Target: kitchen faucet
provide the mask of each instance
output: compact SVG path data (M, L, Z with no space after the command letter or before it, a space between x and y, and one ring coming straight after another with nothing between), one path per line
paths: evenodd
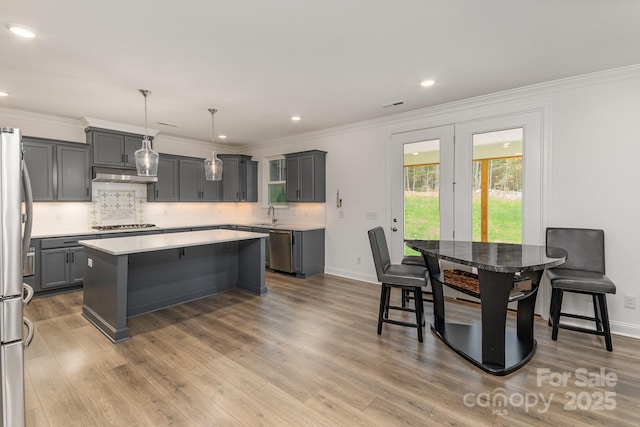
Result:
M275 217L275 209L273 205L269 205L268 210L268 215L271 214L271 219L272 225L275 225L277 221L277 220Z

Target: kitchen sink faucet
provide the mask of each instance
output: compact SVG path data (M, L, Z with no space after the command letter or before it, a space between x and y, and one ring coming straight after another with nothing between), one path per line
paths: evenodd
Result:
M268 210L268 215L271 214L271 221L272 225L275 225L277 221L277 220L275 217L275 209L273 205L269 205Z

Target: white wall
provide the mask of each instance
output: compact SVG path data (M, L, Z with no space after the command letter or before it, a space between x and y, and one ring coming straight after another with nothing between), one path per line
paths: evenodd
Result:
M372 282L376 282L366 231L379 224L388 230L391 224L388 212L386 146L391 133L533 109L543 109L545 120L545 170L546 174L544 220L545 226L566 226L600 228L605 230L606 239L607 273L617 286L618 294L608 296L612 328L615 332L640 337L640 308L633 310L623 308L624 295L640 295L640 285L635 265L638 260L634 247L640 240L638 221L640 205L637 188L640 184L640 169L637 165L640 157L640 67L635 66L521 89L378 120L275 141L248 150L256 159L281 153L318 149L327 151L326 256L326 272ZM566 297L569 306L587 313L592 309L591 301L582 296ZM334 202L338 188L343 201L342 209L336 208ZM367 219L367 212L378 216L376 220ZM345 218L338 217L341 209Z

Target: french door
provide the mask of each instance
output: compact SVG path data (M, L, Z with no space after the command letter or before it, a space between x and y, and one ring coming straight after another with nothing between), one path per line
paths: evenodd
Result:
M397 262L410 251L404 244L404 239L436 239L449 240L453 239L455 213L454 208L454 195L452 185L454 178L454 125L442 126L394 134L391 139L388 151L388 169L391 175L389 180L391 187L387 193L391 195L390 207L391 224L387 231L392 259ZM413 173L404 165L420 166L424 171ZM416 180L427 181L419 184L421 190L428 186L428 191L414 191ZM407 197L411 193L415 193L415 197Z
M543 244L542 191L543 170L542 165L542 112L538 110L484 119L461 122L449 125L392 134L388 147L389 195L389 225L387 231L392 259L396 263L409 251L404 244L405 239L479 240L531 244Z

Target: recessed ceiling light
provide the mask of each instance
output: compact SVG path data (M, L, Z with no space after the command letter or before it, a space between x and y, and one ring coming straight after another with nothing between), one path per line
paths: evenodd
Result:
M419 84L423 87L429 87L434 85L435 83L435 81L433 80L424 80Z
M12 33L21 37L26 38L35 38L37 35L36 31L30 28L20 24L8 24L7 27Z
M295 115L291 117L291 120L297 122L297 121L301 121L301 116Z
M418 152L414 152L414 153L411 154L415 156L419 155L419 153Z
M0 91L0 97L7 97L8 95L8 93L6 92Z
M218 138L221 139L226 139L227 137L226 135L222 134L218 135Z

